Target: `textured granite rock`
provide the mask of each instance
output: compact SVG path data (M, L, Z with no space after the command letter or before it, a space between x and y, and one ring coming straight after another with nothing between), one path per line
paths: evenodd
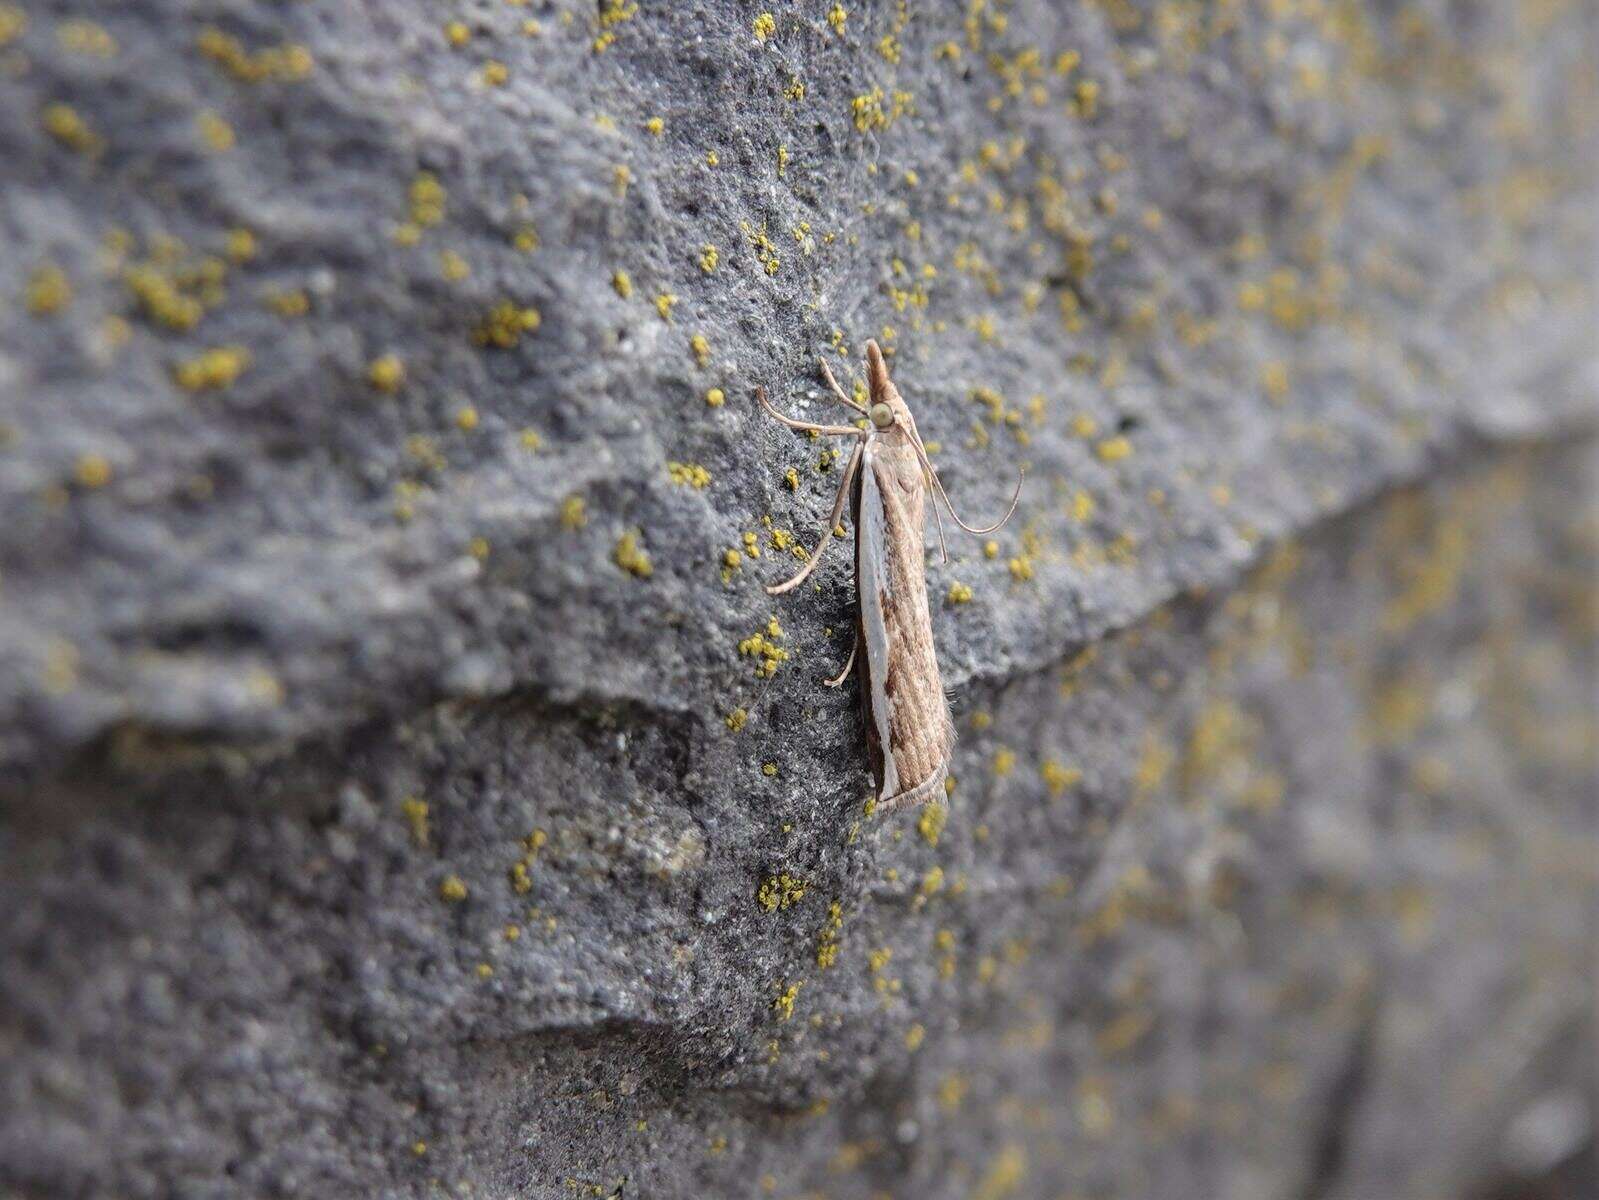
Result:
M1596 17L1586 5L852 4L612 3L0 4L0 954L0 1183L19 1196L512 1195L1038 1196L1437 1197L1580 1171L1593 1150L1593 812ZM838 465L752 410L757 383L796 414L825 413L814 358L851 369L867 336L883 341L956 502L971 517L996 512L1019 462L1030 468L1017 523L929 561L941 655L962 738L949 808L873 818L852 694L819 688L849 647L847 554L790 597L765 597L826 514Z

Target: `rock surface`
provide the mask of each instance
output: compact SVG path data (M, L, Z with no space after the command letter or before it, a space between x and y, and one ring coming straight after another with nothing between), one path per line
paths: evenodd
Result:
M1593 1150L1593 776L1596 15L1584 4L803 3L217 3L49 4L0 5L0 890L0 1184L18 1196L536 1196L1437 1197L1541 1178L1550 1197ZM853 600L845 552L790 596L766 597L826 516L839 464L753 410L756 384L797 415L829 415L814 360L849 373L876 336L967 520L997 512L1024 462L1023 511L992 542L959 534L929 568L940 654L961 737L949 807L873 817L852 689L820 688L847 651Z

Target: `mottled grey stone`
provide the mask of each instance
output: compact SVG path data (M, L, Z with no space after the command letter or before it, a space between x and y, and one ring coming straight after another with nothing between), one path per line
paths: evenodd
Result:
M0 7L0 1006L0 1185L19 1196L600 1196L1055 1197L1387 1198L1488 1195L1506 1179L1557 1198L1592 1166L1594 830L1595 15L1586 5L872 4L770 6L725 3L57 4ZM957 506L985 520L1027 465L1022 512L991 546L951 529L950 561L928 560L935 626L961 738L949 808L872 816L854 690L820 688L847 651L853 599L843 551L793 595L766 597L827 513L838 467L753 409L755 385L797 415L829 413L814 360L850 372L868 336L881 340ZM761 675L754 634L787 652Z

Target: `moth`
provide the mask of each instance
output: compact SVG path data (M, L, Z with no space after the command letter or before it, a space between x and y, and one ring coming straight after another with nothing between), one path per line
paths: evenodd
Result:
M795 589L816 569L849 501L855 530L855 573L858 604L855 642L842 671L826 685L839 687L858 663L867 738L880 812L922 804L939 793L948 774L955 733L935 654L925 575L925 515L931 499L942 556L948 561L938 500L962 529L981 536L1001 528L1016 510L1022 484L1020 476L1006 516L992 526L977 529L960 520L930 462L912 414L891 379L877 342L866 342L869 401L864 405L842 390L824 359L820 368L833 397L866 418L862 425L828 425L795 420L776 410L759 387L755 396L767 414L794 430L855 439L826 528L803 568L794 577L765 589L774 596Z

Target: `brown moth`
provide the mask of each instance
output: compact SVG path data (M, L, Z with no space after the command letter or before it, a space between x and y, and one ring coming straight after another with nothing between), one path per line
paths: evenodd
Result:
M866 348L870 401L864 405L842 391L824 359L820 367L833 396L867 418L865 426L816 424L794 420L776 411L759 388L755 395L767 413L790 428L856 439L825 531L803 569L786 581L765 589L774 596L799 586L817 566L839 523L848 497L856 532L857 640L843 669L827 686L839 686L858 661L868 744L881 812L921 804L938 794L948 774L955 733L935 654L925 578L925 515L931 495L941 552L948 561L937 501L941 499L958 525L974 534L992 533L1008 521L1019 501L1021 478L1004 519L992 526L976 529L959 520L927 455L912 415L891 379L877 342L868 340Z

